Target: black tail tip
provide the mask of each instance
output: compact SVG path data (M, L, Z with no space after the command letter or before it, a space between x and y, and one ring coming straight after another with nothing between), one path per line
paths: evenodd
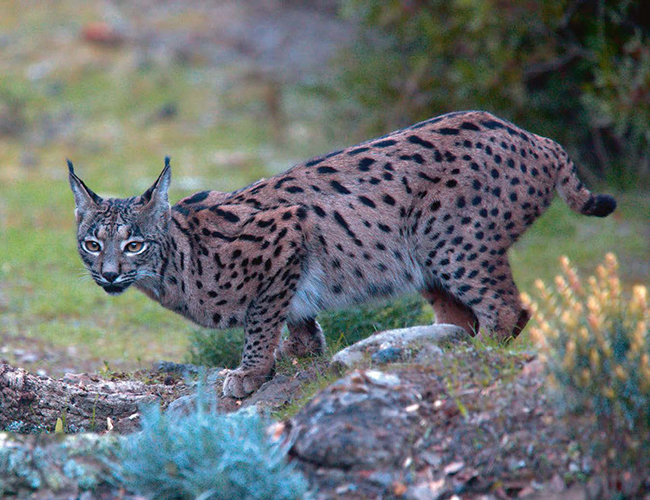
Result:
M616 201L611 195L598 195L590 197L583 207L582 213L586 215L600 217L606 217L614 211L617 205Z

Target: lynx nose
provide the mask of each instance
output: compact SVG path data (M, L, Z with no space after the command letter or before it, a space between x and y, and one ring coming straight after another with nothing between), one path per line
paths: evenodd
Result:
M119 276L118 273L112 272L108 271L110 272L103 272L102 275L109 283L113 283L117 278Z

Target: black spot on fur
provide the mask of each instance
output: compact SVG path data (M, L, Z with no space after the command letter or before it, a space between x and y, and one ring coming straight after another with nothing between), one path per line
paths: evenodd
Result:
M371 208L376 208L376 205L374 201L364 196L359 196L358 198L360 202L367 206Z
M367 147L361 147L350 151L347 153L349 156L353 156L369 150L371 148Z
M371 158L366 157L366 158L361 159L358 164L358 167L360 171L367 171L369 170L371 165L375 163L375 160Z
M344 186L337 181L331 181L330 184L332 188L336 191L341 194L350 194L351 192Z
M435 129L431 131L438 133L442 135L457 135L459 134L459 130L454 128L443 128L439 129Z
M320 217L325 217L326 215L326 213L320 206L316 205L312 205L312 207L315 213Z
M319 158L317 159L313 159L305 163L305 166L310 167L318 164L324 161L326 159L324 158Z
M461 129L467 130L478 131L480 130L480 128L474 124L470 122L463 122L461 125Z
M435 177L433 178L429 176L423 172L418 172L418 177L422 178L422 179L426 180L435 184L439 183L441 180L441 178L439 177Z
M395 140L385 140L373 144L374 147L377 147L382 148L391 146L397 143L396 142Z
M487 121L482 121L480 122L481 124L489 129L502 129L507 127L502 123L495 120L485 120Z
M383 202L389 205L394 206L395 204L395 199L391 196L387 194L384 194L382 198Z
M433 143L430 142L426 140L422 139L418 136L414 135L412 135L408 137L408 141L411 143L415 144L420 145L428 149L433 149L434 147Z

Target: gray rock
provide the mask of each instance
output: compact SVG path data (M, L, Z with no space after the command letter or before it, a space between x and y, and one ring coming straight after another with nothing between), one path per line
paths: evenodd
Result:
M414 389L404 386L396 375L370 370L357 370L331 385L303 408L289 423L289 442L293 442L291 454L302 461L321 467L351 470L375 470L403 463L405 453L404 444L411 437L419 417L404 410L409 406L418 403L420 396Z
M449 493L449 492L444 486L444 481L437 483L428 483L415 485L408 488L405 497L408 500L436 500Z
M414 352L424 348L426 352L418 361L426 362L430 357L443 352L435 344L447 341L451 342L469 337L463 328L453 325L439 324L424 326L417 326L409 328L390 330L375 334L344 349L335 354L332 359L332 366L341 369L348 369L361 362L368 357L391 348L402 350L413 349Z

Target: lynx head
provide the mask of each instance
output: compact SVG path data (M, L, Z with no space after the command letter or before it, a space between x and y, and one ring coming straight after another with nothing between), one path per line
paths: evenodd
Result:
M164 169L154 184L140 196L124 199L102 198L89 189L80 178L75 175L72 163L68 160L69 180L76 204L75 214L78 227L77 234L78 250L83 261L95 282L111 295L117 295L123 292L131 285L137 282L145 283L156 278L159 251L171 218L168 191L171 179L170 159L166 156Z

